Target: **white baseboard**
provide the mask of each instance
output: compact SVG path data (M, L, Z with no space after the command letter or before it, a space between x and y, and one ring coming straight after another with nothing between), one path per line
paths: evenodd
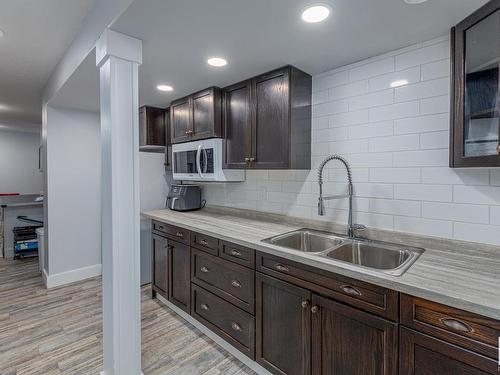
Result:
M75 282L94 277L102 275L102 265L100 264L90 266L55 274L47 274L44 268L43 273L43 279L45 284L47 288L52 288Z
M188 314L167 300L159 294L157 294L157 299L162 303L179 315L185 320L197 328L216 343L258 374L261 375L273 375L265 369L247 356L231 345L223 339L201 323L196 320Z

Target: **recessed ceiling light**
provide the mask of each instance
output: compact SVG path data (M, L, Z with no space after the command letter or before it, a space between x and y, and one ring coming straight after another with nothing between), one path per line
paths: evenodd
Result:
M217 67L222 67L226 65L227 65L227 60L223 59L225 58L216 57L212 57L207 60L207 63L212 66Z
M411 5L423 3L427 1L428 0L404 0L404 2Z
M391 82L390 86L393 88L407 85L409 83L408 80L404 80L405 79L401 80L396 80L392 82Z
M168 92L173 90L173 87L168 85L158 85L157 88L158 90L163 91L164 91Z
M330 9L328 6L321 4L312 5L305 8L302 13L302 20L308 23L316 23L321 22L328 18L330 14Z

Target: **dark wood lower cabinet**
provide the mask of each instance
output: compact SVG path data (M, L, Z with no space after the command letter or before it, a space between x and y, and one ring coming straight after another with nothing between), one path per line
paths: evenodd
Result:
M186 312L190 314L190 302L191 298L190 293L190 249L187 245L173 241L168 240L168 252L169 288L168 299L177 306Z
M312 375L397 375L398 339L398 328L397 324L342 304L313 294L312 301Z
M301 375L311 374L311 312L310 307L311 293L307 290L256 272L256 361L274 374Z
M400 329L400 375L487 375L498 374L500 369L496 361L487 357L460 347L418 332L402 327Z
M168 298L168 240L165 238L156 234L152 234L152 297L156 298L156 293L160 293L163 297Z

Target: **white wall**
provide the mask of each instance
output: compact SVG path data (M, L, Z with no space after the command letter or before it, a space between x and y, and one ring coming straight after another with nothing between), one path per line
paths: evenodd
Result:
M279 213L306 218L317 218L317 166L328 154L337 153L346 156L353 168L355 195L355 221L372 227L487 243L500 244L500 169L448 169L449 106L450 80L449 37L445 37L425 42L324 73L313 77L312 171L248 171L246 183L204 186L204 194L209 203ZM325 194L339 193L346 191L345 172L332 161L325 171ZM320 218L345 223L347 219L346 201L328 202L327 216ZM406 87L390 88L391 82L403 79L410 81Z
M38 152L40 144L40 133L21 132L6 130L0 130L0 193L18 192L24 194L39 194L43 189L43 177L38 168Z
M48 107L47 116L47 200L46 204L47 212L46 234L48 238L48 275L54 285L99 274L101 269L101 168L100 145L100 119L97 113Z

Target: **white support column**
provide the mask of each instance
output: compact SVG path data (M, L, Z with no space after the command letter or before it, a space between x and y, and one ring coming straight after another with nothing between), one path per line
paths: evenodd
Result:
M103 335L104 375L141 375L141 367L140 253L140 226L138 171L139 165L138 148L138 67L142 62L142 41L107 29L101 36L96 46L96 63L100 70L100 87L102 162L102 227Z

